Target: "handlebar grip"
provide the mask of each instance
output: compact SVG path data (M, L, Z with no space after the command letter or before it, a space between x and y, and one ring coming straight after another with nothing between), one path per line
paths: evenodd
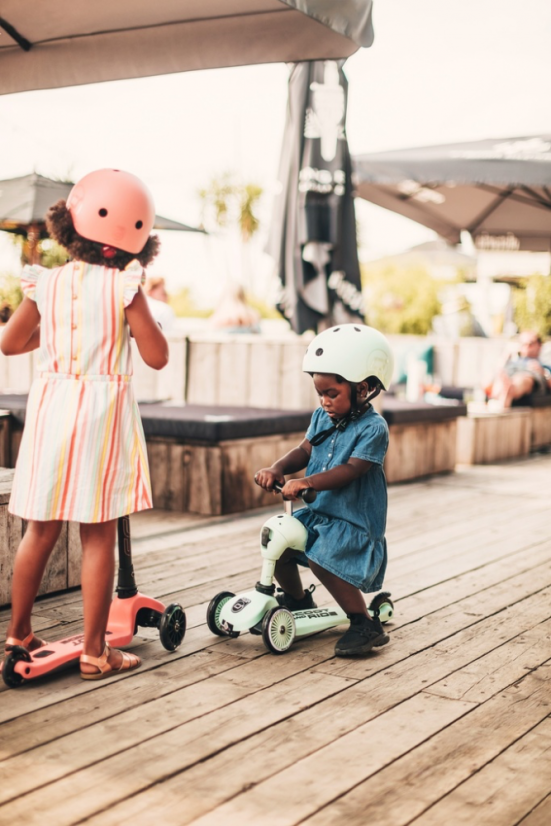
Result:
M317 492L313 488L309 488L301 491L301 497L303 501L307 504L313 503L317 497Z
M303 502L307 504L313 503L317 497L317 493L313 488L308 488L301 491L299 495ZM279 483L275 483L274 488L277 492L281 492L283 488Z

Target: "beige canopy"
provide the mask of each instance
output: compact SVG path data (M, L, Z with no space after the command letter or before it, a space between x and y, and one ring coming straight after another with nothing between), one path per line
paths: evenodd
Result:
M211 68L263 63L346 58L363 46L370 46L373 40L371 18L372 0L218 0L49 0L3 0L0 11L0 94L77 85Z

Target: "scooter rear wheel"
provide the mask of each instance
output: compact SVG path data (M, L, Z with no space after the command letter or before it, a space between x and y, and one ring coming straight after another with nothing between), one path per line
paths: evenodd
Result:
M4 659L2 666L2 677L4 682L8 688L15 688L19 687L25 682L25 678L20 674L14 670L15 665L20 661L31 662L31 657L28 651L24 648L20 646L14 646Z
M177 649L181 643L185 635L186 629L186 616L182 608L179 604L173 603L166 608L161 616L159 627L159 634L161 643L166 650L173 651Z
M209 630L213 633L220 636L225 636L238 637L240 632L233 632L230 634L221 627L220 620L220 614L223 607L229 600L235 597L235 593L224 591L214 596L208 606L206 617Z
M276 654L282 654L288 651L295 640L296 634L296 629L295 620L292 612L285 608L280 606L272 608L265 616L262 625L262 635L263 641L269 652Z
M377 610L379 611L379 620L384 624L392 618L394 614L394 605L389 592L382 591L372 599L368 607L368 612L373 613Z

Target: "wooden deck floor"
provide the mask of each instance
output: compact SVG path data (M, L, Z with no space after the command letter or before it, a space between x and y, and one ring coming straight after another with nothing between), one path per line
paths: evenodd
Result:
M187 613L188 631L180 650L170 655L160 645L156 631L141 631L133 647L145 660L138 672L96 684L82 682L74 669L16 690L0 689L0 823L108 826L150 823L282 826L289 824L365 826L442 826L477 823L487 826L547 826L551 821L551 647L550 643L551 551L549 502L551 456L534 456L522 461L463 469L453 475L390 489L388 586L397 602L390 644L364 659L349 661L332 657L337 630L297 643L286 656L268 655L260 638L246 634L233 641L212 637L205 623L205 606L217 591L251 588L259 573L258 533L267 511L219 520L187 519L171 513L133 516L135 566L141 591L168 602L180 600ZM35 609L35 629L52 638L82 629L79 592L40 600ZM7 612L0 613L0 638L5 634ZM315 597L328 602L319 588Z

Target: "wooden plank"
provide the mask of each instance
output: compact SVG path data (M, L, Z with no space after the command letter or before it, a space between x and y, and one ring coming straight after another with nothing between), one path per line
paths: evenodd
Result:
M187 377L186 402L206 405L213 404L220 404L218 396L218 384L220 380L219 367L219 354L220 344L215 341L193 339L189 337L187 348Z
M133 645L145 658L140 670L100 684L83 684L72 670L19 692L1 690L2 743L10 743L0 767L8 780L0 795L19 795L0 810L6 821L72 823L85 819L97 824L151 821L151 812L179 823L220 820L258 823L262 801L285 823L325 817L327 822L407 823L440 807L441 822L454 822L454 806L469 808L479 795L492 812L500 774L489 774L488 795L475 783L463 798L460 791L502 758L505 781L511 785L507 752L548 716L548 666L540 666L548 652L551 571L547 518L550 457L537 456L496 469L486 465L391 493L389 536L393 530L389 584L399 597L389 646L359 661L334 660L333 649L338 630L297 643L289 656L277 658L266 655L261 639L244 635L235 641L213 637L204 625L205 604L214 591L235 582L249 586L258 569L258 530L267 512L174 530L169 526L158 536L135 537L138 580L178 597L189 611L190 629L181 649L173 654L161 650L155 629L144 629ZM64 594L38 603L39 618L78 617L77 595ZM517 820L536 812L546 793L536 777L516 813ZM539 745L527 741L521 758L529 769L536 765ZM526 507L518 520L518 489L525 491ZM315 598L328 599L321 588Z
M495 759L506 748L547 717L548 691L544 682L551 676L548 666L534 674L530 674L520 683L505 690L445 730L362 783L341 798L303 822L309 826L329 826L336 823L346 823L350 826L360 826L368 821L371 826L404 826L411 823L427 826L427 822L420 816L430 807L481 769ZM468 806L464 812L472 820L477 819L486 826L487 810ZM440 819L433 824L457 823L450 811L444 808L439 811ZM518 772L516 778L510 785L514 793L518 792ZM504 820L498 826L507 826Z
M390 425L390 435L389 446L384 465L386 478L389 484L421 478L433 474L451 472L455 469L456 446L456 420L443 422L396 425Z
M551 793L531 812L519 822L519 826L547 826L551 821Z
M531 411L526 408L513 408L503 413L479 413L469 412L468 417L460 417L457 421L457 462L465 464L481 464L498 462L530 453L531 429Z
M443 823L452 823L456 826L471 824L474 812L481 812L480 817L485 826L514 826L540 802L549 792L549 778L551 774L551 719L547 718L500 754L491 763L485 764L474 778L470 778L413 822L417 826L439 826Z
M532 408L531 413L531 451L545 449L551 446L551 407L544 407L540 408Z
M482 630L473 629L459 634L450 648L447 639L429 651L421 652L346 690L346 694L330 699L290 720L283 721L269 732L260 732L245 743L235 745L231 749L187 770L185 774L164 783L160 789L156 787L115 808L109 823L137 816L140 823L138 807L144 812L155 810L158 816L173 818L176 814L174 806L184 784L187 789L204 789L205 796L193 795L186 802L186 812L179 815L179 823L187 823L243 791L249 785L250 765L254 765L255 784L290 766L327 744L335 737L355 728L367 716L372 717L409 698L429 684L438 673L457 668L460 663L474 660L497 643L494 627L486 627ZM503 672L503 685L494 685L496 693L511 682ZM517 645L515 637L508 647L514 660ZM212 788L212 777L224 777L224 783ZM224 810L218 814L233 821L234 813ZM364 819L370 810L364 811L366 796L360 810ZM543 599L540 607L543 615L545 608ZM347 822L338 818L329 822ZM322 664L314 670L324 670ZM407 751L407 744L401 744Z
M11 588L14 556L22 537L22 520L18 517L14 516L8 512L8 504L0 504L0 606L4 606L10 603L11 597Z
M418 695L397 708L392 709L276 774L194 821L199 826L223 822L261 823L264 813L270 811L270 826L282 826L299 822L314 810L323 806L408 750L415 747L473 709L471 705L457 701L434 703L425 695Z
M82 733L66 737L64 753L69 761L60 766L59 755L60 742L35 750L34 771L26 776L10 770L10 786L3 785L11 800L3 806L3 815L30 824L44 822L45 815L58 826L63 826L107 808L122 796L139 790L147 775L152 782L157 782L173 772L175 764L190 765L230 743L238 741L259 726L266 726L342 689L347 683L343 679L301 674L255 692L237 707L232 699L252 694L246 684L232 685L227 679L215 678L171 695L150 707L146 716L139 708L112 719L109 728L111 737L105 738L105 727L100 725L87 731L87 749L82 749ZM9 761L10 766L29 762L31 756L23 754ZM434 698L436 703L454 705L453 701ZM15 796L33 788L24 798ZM75 766L85 765L80 771L72 771ZM52 784L51 777L63 778ZM203 718L210 707L212 713ZM217 704L223 706L215 711Z
M270 464L301 441L303 432L263 437L223 441L215 444L181 443L174 440L155 438L148 439L147 444L154 505L159 508L206 515L221 515L269 505L273 503L273 495L254 485L254 474L260 467Z

